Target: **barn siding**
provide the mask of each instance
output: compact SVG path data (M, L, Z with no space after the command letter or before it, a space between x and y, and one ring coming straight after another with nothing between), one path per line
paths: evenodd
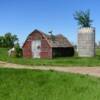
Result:
M42 39L41 46L41 57L44 58L52 58L52 50L45 39Z

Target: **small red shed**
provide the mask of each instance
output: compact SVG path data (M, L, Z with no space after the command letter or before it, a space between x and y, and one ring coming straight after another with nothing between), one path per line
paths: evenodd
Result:
M23 47L23 55L24 57L28 57L29 59L29 57L34 58L47 58L62 57L73 56L74 54L74 49L72 45L68 40L67 38L60 34L58 35L48 35L38 30L34 30L31 34L30 33L25 42L25 44L24 42L22 49Z

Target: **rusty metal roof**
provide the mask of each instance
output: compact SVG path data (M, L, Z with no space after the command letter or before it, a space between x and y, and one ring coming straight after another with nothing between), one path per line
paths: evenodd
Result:
M50 35L45 34L45 35L51 46L52 47L72 47L72 45L67 38L62 35L63 34L53 35L54 36Z

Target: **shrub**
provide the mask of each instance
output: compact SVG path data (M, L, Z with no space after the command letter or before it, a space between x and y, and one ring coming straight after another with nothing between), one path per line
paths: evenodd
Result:
M22 57L22 49L19 44L20 43L16 43L14 47L15 47L15 53L16 51L15 56L18 57Z

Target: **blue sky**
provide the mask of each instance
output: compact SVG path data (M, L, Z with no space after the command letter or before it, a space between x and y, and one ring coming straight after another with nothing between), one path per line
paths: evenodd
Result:
M35 29L38 29L46 33L48 33L48 31L53 30L53 33L56 34L62 33L64 35L72 42L77 43L77 28L78 30L77 22L74 20L73 15L75 11L80 10L85 10L90 9L91 13L91 19L95 20L94 21L92 26L96 28L96 41L99 41L100 39L100 27L99 29L100 23L100 11L99 13L100 7L100 0L0 0L0 35L4 35L6 32L10 32L17 35L19 38L20 43L23 44L23 43L30 32L31 32Z

